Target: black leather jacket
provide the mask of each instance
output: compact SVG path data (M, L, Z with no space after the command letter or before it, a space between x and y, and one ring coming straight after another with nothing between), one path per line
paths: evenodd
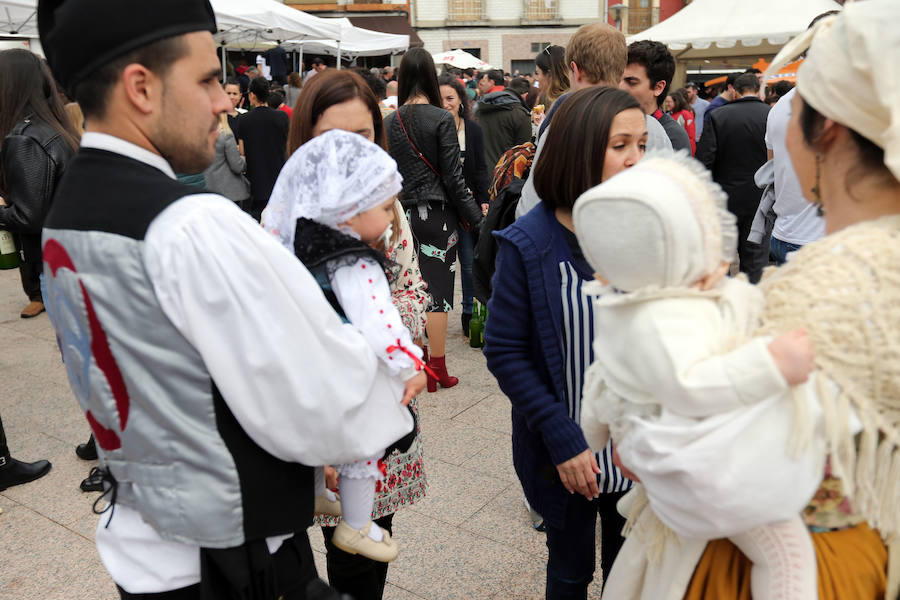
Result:
M400 107L398 111L409 137L437 173L414 151L401 126L396 112L389 115L385 121L390 155L396 160L400 172L404 179L401 202L405 208L414 207L419 201L432 201L449 202L463 221L477 234L482 218L481 210L466 186L460 161L460 152L454 118L448 111L427 104L415 104Z
M0 229L7 229L17 236L25 260L29 262L41 262L41 232L46 215L50 207L54 191L67 165L76 152L59 133L44 123L26 118L16 125L2 143L0 150L0 162L5 180L5 189L0 193L8 206L0 206Z

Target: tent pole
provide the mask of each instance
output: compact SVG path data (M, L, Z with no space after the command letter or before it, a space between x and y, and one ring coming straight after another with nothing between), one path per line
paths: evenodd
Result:
M222 58L222 80L223 84L227 79L226 62L226 47L223 41L221 48Z
M341 40L337 40L337 57L336 66L337 70L341 70Z
M299 46L299 59L298 68L302 71L303 67L303 47L302 42ZM302 82L304 75L305 77L305 72L301 72L300 71L301 80Z

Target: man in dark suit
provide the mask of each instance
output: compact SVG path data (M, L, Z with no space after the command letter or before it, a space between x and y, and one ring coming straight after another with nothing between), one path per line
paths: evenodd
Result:
M279 173L285 161L287 138L290 122L286 112L269 108L267 101L270 93L268 81L260 76L251 81L248 94L253 109L239 118L240 143L246 158L248 178L251 184L251 203L250 214L258 220L268 201Z
M738 98L726 104L708 116L701 139L698 144L696 156L711 172L714 179L728 195L728 209L737 217L739 238L738 247L741 271L747 273L753 283L757 282L768 257L768 251L747 240L755 213L759 204L761 192L754 182L754 174L767 160L765 136L769 106L758 97L760 86L759 80L754 73L740 75L735 81L734 86Z

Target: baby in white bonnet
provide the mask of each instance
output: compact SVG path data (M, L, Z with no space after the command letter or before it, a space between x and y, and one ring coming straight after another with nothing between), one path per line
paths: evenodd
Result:
M812 371L813 348L804 331L791 332L774 339L751 336L765 302L761 292L744 280L725 277L736 247L735 219L725 208L726 196L700 164L684 154L647 155L640 163L583 194L572 209L578 241L598 280L587 293L596 292L594 362L586 374L581 424L593 449L603 448L612 434L626 465L644 482L650 505L664 523L684 535L691 527L679 507L691 503L690 491L669 487L670 463L643 461L641 451L628 443L639 437L644 447L667 448L667 454L716 462L715 453L703 448L709 442L711 417L756 418L755 407L772 398L790 406L788 387L804 383ZM757 600L775 598L810 599L817 598L815 559L812 543L798 512L815 492L822 470L798 485L798 505L782 510L750 530L742 519L709 514L708 521L723 524L731 540L753 561L752 594ZM777 473L778 456L765 456L759 440L736 439L729 452L773 462L768 468ZM738 464L725 462L721 469L740 468ZM735 494L765 492L737 489ZM722 476L712 467L710 477Z

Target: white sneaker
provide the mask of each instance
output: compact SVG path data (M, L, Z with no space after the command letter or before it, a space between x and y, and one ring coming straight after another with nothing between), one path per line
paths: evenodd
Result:
M399 549L396 543L391 538L388 532L382 529L383 540L379 542L374 541L368 534L371 527L379 527L370 520L366 526L359 530L353 528L345 521L341 521L335 530L332 540L334 545L350 554L358 554L379 562L391 562L397 558Z
M315 496L314 513L317 515L321 515L342 516L342 510L339 496L335 493L335 500L329 499L325 493Z

